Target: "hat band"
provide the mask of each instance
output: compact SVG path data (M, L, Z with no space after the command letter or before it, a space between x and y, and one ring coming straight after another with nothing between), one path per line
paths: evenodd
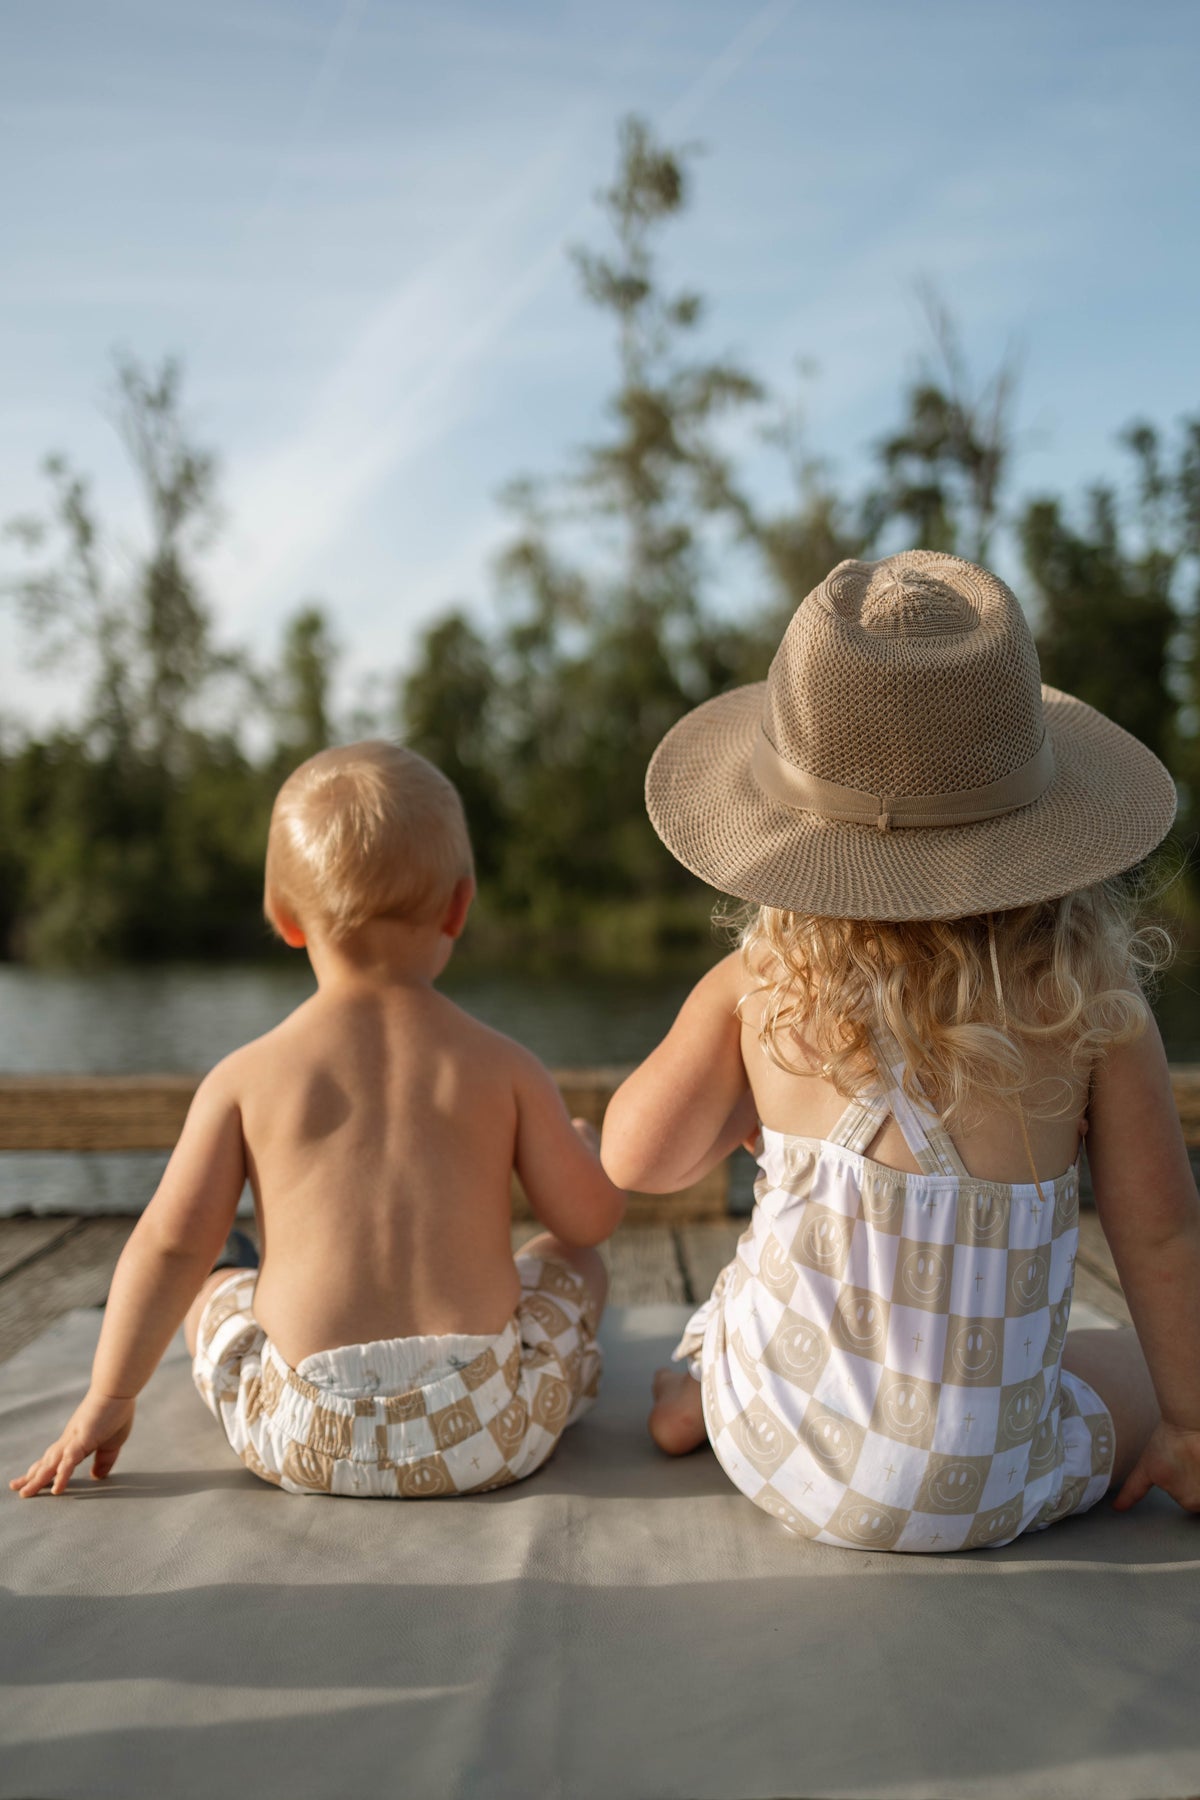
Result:
M933 794L880 795L834 783L802 769L782 757L761 725L752 754L751 771L761 790L783 806L842 822L872 824L882 831L893 827L926 828L972 823L1002 815L1037 800L1048 787L1056 771L1050 735L1045 734L1035 755L996 781L976 788Z

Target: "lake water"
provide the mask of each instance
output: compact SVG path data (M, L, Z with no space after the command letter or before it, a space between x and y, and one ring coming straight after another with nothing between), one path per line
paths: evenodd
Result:
M49 973L0 966L0 1073L167 1073L205 1071L234 1048L273 1026L313 990L306 962L291 965L143 968L84 973ZM697 959L696 968L675 968L666 976L536 974L529 977L451 967L443 986L455 1000L481 1019L519 1039L552 1067L619 1065L637 1062L661 1038L706 959ZM156 1185L165 1157L147 1154L131 1156L0 1155L0 1215L18 1211L139 1212ZM1196 959L1178 960L1155 1006L1172 1061L1200 1063L1200 971ZM735 1172L735 1197L744 1204L749 1194L748 1158Z

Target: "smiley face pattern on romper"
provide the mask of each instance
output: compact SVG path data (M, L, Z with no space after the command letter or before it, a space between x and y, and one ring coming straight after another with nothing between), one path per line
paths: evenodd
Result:
M1112 1419L1092 1388L1061 1368L1079 1233L1076 1168L1042 1186L974 1181L933 1113L906 1094L897 1047L884 1037L876 1042L884 1077L876 1091L852 1102L828 1139L811 1141L764 1130L754 1214L710 1300L693 1316L678 1350L701 1380L707 1429L718 1458L738 1488L799 1535L858 1549L933 1552L998 1545L1095 1503L1107 1488L1113 1457ZM889 1113L897 1118L922 1173L906 1174L869 1161L864 1152Z
M514 1317L478 1356L436 1379L398 1394L318 1387L288 1366L252 1316L256 1271L235 1271L212 1295L200 1321L193 1375L199 1391L246 1467L259 1478L293 1493L382 1498L429 1498L485 1491L510 1484L534 1472L550 1457L564 1430L592 1406L598 1391L602 1364L593 1305L580 1276L563 1264L533 1255L515 1258L523 1292Z

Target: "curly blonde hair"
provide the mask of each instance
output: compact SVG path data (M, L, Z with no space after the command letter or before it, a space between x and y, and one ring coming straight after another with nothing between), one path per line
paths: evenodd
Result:
M796 1032L802 1027L818 1055L821 1073L849 1098L876 1073L870 1033L879 1023L890 1030L905 1056L905 1086L915 1099L921 1089L948 1125L966 1122L982 1099L1018 1102L1028 1118L1063 1117L1107 1049L1139 1037L1151 1017L1143 989L1174 953L1172 939L1162 926L1136 924L1141 898L1136 882L1117 878L1048 901L1007 911L942 921L887 922L833 918L761 907L746 919L741 930L742 955L763 999L757 1038L776 1066L793 1073L817 1072L796 1058ZM1042 1074L1052 1056L1060 1074ZM997 993L992 951L1003 991Z

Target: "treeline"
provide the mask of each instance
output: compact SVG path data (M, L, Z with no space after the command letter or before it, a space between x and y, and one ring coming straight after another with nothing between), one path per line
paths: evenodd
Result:
M768 393L746 368L698 349L703 299L662 282L659 242L690 199L688 161L632 119L622 126L615 179L602 196L606 243L574 254L584 298L612 321L617 370L602 430L554 476L512 484L513 534L497 565L493 624L454 610L428 627L386 702L345 719L332 708L339 646L325 610L307 605L291 619L272 667L217 639L204 595L203 560L215 527L215 462L187 430L177 366L119 365L115 419L145 495L149 546L131 568L116 565L84 479L63 458L50 459L48 513L9 527L26 563L9 587L43 663L83 659L87 688L77 724L41 739L10 724L0 748L0 944L8 955L40 961L254 953L266 945L259 909L265 823L277 782L296 761L330 741L371 731L395 733L436 760L460 785L477 845L483 936L618 960L698 938L711 902L662 850L643 817L642 780L651 749L679 714L732 684L761 678L790 613L836 561L916 544L1018 566L1047 681L1084 697L1134 732L1168 763L1182 786L1184 847L1200 826L1200 416L1167 433L1140 421L1122 431L1127 480L1012 504L1014 373L1010 363L973 382L946 310L927 292L930 343L921 373L901 391L895 428L878 440L866 489L848 495L808 445L796 401ZM762 455L778 458L780 504L760 500Z

